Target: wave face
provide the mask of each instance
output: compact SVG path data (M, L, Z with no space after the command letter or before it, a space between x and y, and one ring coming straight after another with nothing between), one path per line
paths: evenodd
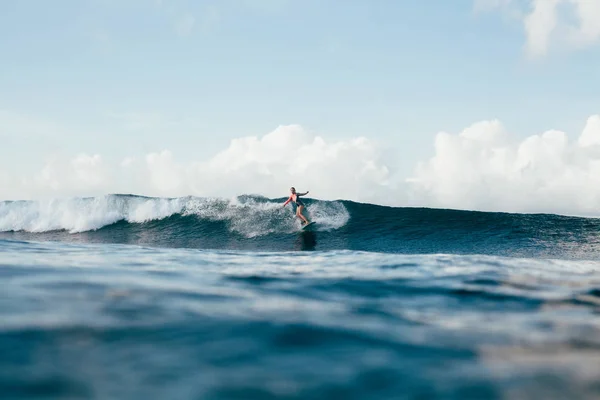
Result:
M309 217L317 223L312 230L303 233L291 207L281 208L284 199L275 199L246 195L231 199L187 197L181 198L154 198L126 195L109 195L104 197L33 201L0 202L0 237L23 240L54 240L74 242L135 244L162 247L274 251L299 250L351 250L414 254L433 253L478 254L524 257L544 257L582 259L600 259L600 220L595 219L542 214L513 214L418 208L397 208L343 201L306 200Z

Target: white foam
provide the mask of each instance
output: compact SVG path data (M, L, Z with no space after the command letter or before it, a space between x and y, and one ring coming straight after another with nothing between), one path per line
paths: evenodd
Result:
M109 196L104 197L57 199L37 201L5 202L0 203L0 231L15 231L44 232L58 230L66 230L72 233L94 230L121 220L125 220L129 222L142 222L166 217L180 211L182 207L180 199L149 199L121 196Z
M298 229L299 221L294 215L289 205L284 209L280 203L263 200L263 202L251 197L237 197L230 200L218 199L193 198L186 203L184 215L197 215L202 218L217 221L228 221L228 225L231 230L246 237L255 237L278 232L292 232ZM341 202L322 202L318 201L311 204L308 208L311 220L319 223L320 230L336 229L346 224L349 219L349 214Z
M289 208L283 209L281 203L249 197L236 197L231 199L190 197L169 199L161 198L147 198L128 196L107 195L103 197L58 199L38 201L0 202L0 231L14 231L43 232L65 230L74 233L95 230L122 220L132 223L140 223L163 219L176 214L195 215L202 219L213 221L226 221L229 229L245 237L254 237L279 232L291 232L297 230L299 222ZM311 218L318 223L321 229L335 229L344 225L349 219L348 212L341 202L321 202L317 201L309 206Z

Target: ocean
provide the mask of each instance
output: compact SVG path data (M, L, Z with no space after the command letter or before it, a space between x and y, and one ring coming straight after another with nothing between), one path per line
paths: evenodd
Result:
M90 198L0 202L0 398L5 399L510 399L597 399L600 395L600 219L542 214L514 214L419 208L398 208L344 201L305 200L314 226L302 232L290 206L282 208L283 200L250 195L230 199L189 197L168 199L123 195Z

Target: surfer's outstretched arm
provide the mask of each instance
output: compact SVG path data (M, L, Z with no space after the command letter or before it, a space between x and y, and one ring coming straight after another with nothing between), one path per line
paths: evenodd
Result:
M297 196L303 196L309 193L309 191L304 192L306 193L297 193Z
M287 201L283 204L283 208L284 207L292 200L292 196L290 196Z

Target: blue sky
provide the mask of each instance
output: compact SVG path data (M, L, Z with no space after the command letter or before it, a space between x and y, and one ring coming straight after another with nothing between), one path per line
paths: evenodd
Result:
M392 162L408 176L417 162L432 156L434 136L440 131L458 132L476 121L498 119L518 138L553 129L561 129L578 136L588 116L600 112L600 53L594 40L575 49L550 47L542 56L529 57L525 47L528 37L521 13L526 13L536 2L488 0L485 12L471 0L396 1L252 0L187 1L183 0L59 0L48 2L24 0L0 3L0 109L5 115L0 133L6 144L0 148L0 169L39 169L47 158L55 154L74 155L83 152L116 159L169 149L181 160L207 159L227 146L232 138L266 134L280 125L298 124L331 140L365 136L395 153Z

